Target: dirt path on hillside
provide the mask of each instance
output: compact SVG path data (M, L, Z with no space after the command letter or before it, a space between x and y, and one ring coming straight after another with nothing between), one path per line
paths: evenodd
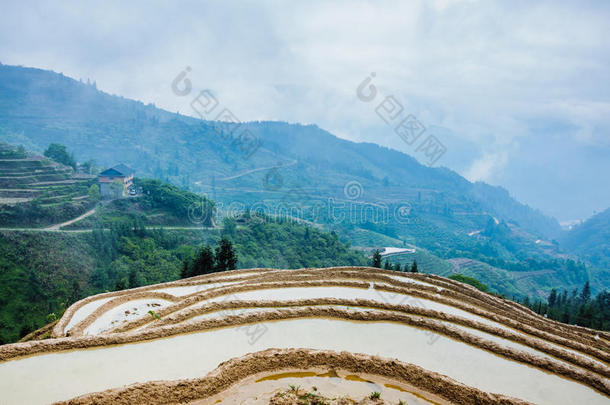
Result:
M59 224L53 225L49 227L45 228L48 230L60 230L61 227L70 225L71 224L87 217L94 214L97 210L95 208L73 219Z
M0 232L12 231L17 232L52 232L75 233L82 233L91 232L93 228L75 229L60 229L61 226L70 225L67 223L63 223L58 225L54 225L50 227L42 228L0 228ZM151 230L155 229L174 230L191 230L214 229L219 229L218 227L212 228L195 227L183 226L146 226L145 229ZM83 218L78 218L72 221L78 220ZM107 230L111 228L103 228Z
M216 179L218 181L226 181L235 179L249 174L261 171L268 170L284 168L289 167L294 165L298 162L297 160L293 160L293 161L286 164L280 165L276 165L268 167L265 167L248 170L239 174L227 177Z

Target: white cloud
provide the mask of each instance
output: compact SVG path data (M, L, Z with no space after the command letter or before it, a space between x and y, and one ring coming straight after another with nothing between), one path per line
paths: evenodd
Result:
M197 89L209 88L242 120L272 119L313 123L349 139L370 141L401 147L391 132L374 113L372 106L361 103L355 96L355 89L365 76L376 71L375 84L383 94L394 94L428 126L438 125L477 145L482 155L471 161L465 174L472 179L494 179L503 170L510 170L515 148L506 148L519 138L534 136L539 123L556 123L573 128L571 136L578 142L608 145L608 107L610 103L610 49L606 46L610 33L610 4L596 2L543 1L539 2L458 0L374 1L365 0L288 2L281 1L169 2L140 0L131 2L19 2L4 6L0 19L0 61L52 69L74 77L96 79L98 88L175 111L188 112L188 101L171 93L170 82L186 65L193 68L190 78Z
M487 153L474 161L464 174L467 179L473 182L478 181L482 181L489 182L497 171L503 169L508 160L508 153L504 152L500 152L496 153Z

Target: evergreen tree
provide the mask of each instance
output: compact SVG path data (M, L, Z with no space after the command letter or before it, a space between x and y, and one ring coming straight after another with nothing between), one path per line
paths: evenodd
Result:
M402 270L401 267L400 263L399 262L395 263L395 265L394 270L396 271L400 271Z
M137 279L136 270L134 269L132 269L129 274L129 280L128 278L129 284L129 288L134 288L138 286L137 283Z
M588 282L587 280L584 286L580 295L580 300L581 302L586 304L591 298L591 293L589 280Z
M562 306L567 305L568 299L568 293L566 289L564 289L562 294L561 295L561 301L560 305Z
M81 289L79 283L75 280L74 279L72 286L72 290L69 297L68 302L71 304L79 300L81 296Z
M418 268L416 260L414 260L411 266L411 272L414 273L418 273Z
M199 254L194 261L190 269L189 275L194 276L211 273L214 271L215 259L214 252L210 246L206 245L201 249Z
M184 260L183 263L181 271L181 278L186 278L191 277L191 272L189 268L189 264L188 260Z
M550 308L554 307L557 302L557 291L554 287L551 291L551 292L548 299L548 305Z
M381 254L379 250L375 250L375 251L372 258L372 267L381 268L382 262L382 258Z
M565 323L569 323L570 318L569 314L568 307L566 306L563 313L561 322Z
M578 289L574 288L576 289L573 289L571 295L569 299L569 305L573 305L576 303L579 296Z
M392 266L390 262L386 258L384 265L384 269L389 270L393 269L392 268Z
M218 271L235 270L238 260L237 255L234 250L231 241L225 238L221 239L219 246L216 249L216 268Z
M124 290L128 288L128 281L127 277L124 277L120 279L115 283L115 290Z

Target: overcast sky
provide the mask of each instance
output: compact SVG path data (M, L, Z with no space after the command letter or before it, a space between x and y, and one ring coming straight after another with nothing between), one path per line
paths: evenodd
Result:
M170 83L188 65L194 89L210 89L241 121L268 120L313 123L341 137L357 141L371 141L415 154L375 113L376 102L364 103L356 97L356 87L373 71L373 82L382 96L393 95L448 147L446 155L437 163L455 169L469 179L503 185L519 199L563 220L583 218L610 206L610 46L610 2L556 1L438 1L425 1L181 2L160 1L48 2L15 2L2 5L0 16L0 62L50 69L77 78L96 80L98 89L189 114L189 99L172 94Z

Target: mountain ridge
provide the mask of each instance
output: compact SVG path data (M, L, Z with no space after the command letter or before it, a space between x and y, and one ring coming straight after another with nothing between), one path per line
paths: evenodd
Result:
M82 160L92 158L105 165L110 165L119 160L128 162L142 174L149 175L211 194L214 178L276 163L286 157L299 159L299 164L287 170L283 168L285 184L317 187L320 194L341 195L344 184L355 179L364 188L363 199L380 200L379 181L400 188L393 201L409 200L424 188L427 195L452 194L441 198L447 206L466 204L472 210L517 222L525 229L541 237L554 238L561 232L557 221L513 199L507 191L499 187L470 182L448 168L432 168L424 166L407 154L371 143L358 143L339 138L314 125L303 125L272 121L242 123L242 127L252 132L261 141L261 147L245 159L235 142L217 135L226 129L227 124L207 121L168 112L149 104L98 91L94 84L85 84L52 71L14 66L0 65L0 138L39 151L53 140L70 146ZM245 189L259 188L264 194L261 179L242 178L230 186ZM243 190L226 196L229 201L244 194Z

